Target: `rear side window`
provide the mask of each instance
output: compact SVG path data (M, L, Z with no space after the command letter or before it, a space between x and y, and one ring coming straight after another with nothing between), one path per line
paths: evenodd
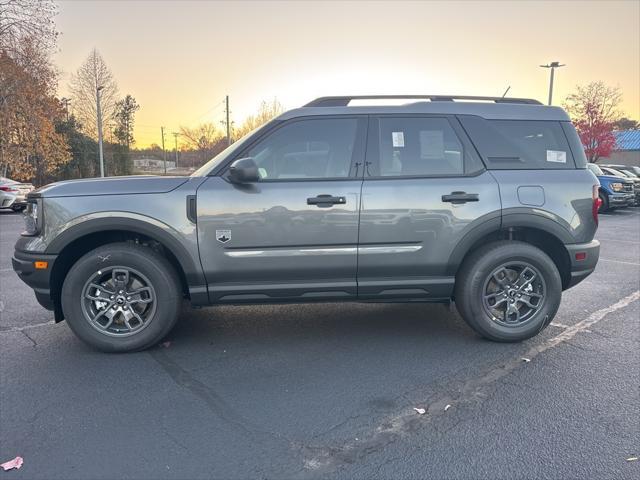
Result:
M438 117L379 117L377 121L378 155L374 155L378 161L370 165L368 171L370 176L390 177L395 176L453 176L465 174L465 159L468 155L467 150L472 150L464 145L447 119Z
M459 119L475 144L489 169L575 169L574 159L566 137L560 122L550 121L504 120L488 120L474 116L460 116Z
M588 162L584 150L584 148L578 134L575 129L571 122L561 122L562 127L566 137L568 141L573 154L575 163L577 168L586 168Z

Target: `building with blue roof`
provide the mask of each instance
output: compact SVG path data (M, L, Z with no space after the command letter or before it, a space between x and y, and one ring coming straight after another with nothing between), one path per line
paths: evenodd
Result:
M616 147L609 157L599 159L599 163L604 163L630 165L640 166L640 130L625 130L623 131L615 131L613 132L616 139Z

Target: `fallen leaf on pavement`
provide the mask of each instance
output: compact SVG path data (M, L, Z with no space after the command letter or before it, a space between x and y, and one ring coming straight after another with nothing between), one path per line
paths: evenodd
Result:
M422 408L413 407L415 408L413 408L418 414L422 415L426 413L426 409Z
M2 467L4 471L10 470L15 468L16 469L20 469L23 463L23 458L19 456L18 456L13 459L4 463L0 464L0 467Z

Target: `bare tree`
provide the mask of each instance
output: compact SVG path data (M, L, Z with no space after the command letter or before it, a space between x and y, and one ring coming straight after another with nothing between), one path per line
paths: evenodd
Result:
M95 139L97 138L97 114L96 103L98 87L101 87L100 96L103 124L110 124L114 119L118 94L118 87L111 71L98 51L94 48L84 62L72 77L69 87L72 98L73 113L79 121L82 129L86 134Z
M247 117L239 128L234 131L233 138L238 139L242 137L253 130L266 123L277 116L283 113L284 109L282 105L275 97L271 102L262 101L259 110L257 114Z
M601 122L610 123L616 122L621 116L621 112L618 107L622 101L622 94L620 88L606 85L603 81L592 82L584 86L576 86L576 93L569 95L565 101L564 106L573 119L596 118Z
M57 32L55 28L54 19L58 11L55 3L51 0L0 0L0 51L4 51L14 58L22 53L19 47L22 40L26 38L31 38L33 42L38 42L38 49L49 50L56 44Z
M213 123L203 123L194 128L181 126L180 131L183 141L188 147L199 152L201 160L209 158L220 150L220 142L224 139L224 135L221 131L217 130Z

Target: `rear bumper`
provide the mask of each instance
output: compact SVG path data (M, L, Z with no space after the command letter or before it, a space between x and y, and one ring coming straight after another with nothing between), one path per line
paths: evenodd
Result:
M571 264L571 275L569 283L566 288L570 288L578 284L593 272L597 264L599 258L600 242L596 240L591 241L591 242L579 244L571 244L565 245L568 252ZM581 258L581 254L584 254L584 258L580 260L576 259L577 254Z
M23 282L33 289L39 303L45 308L53 311L54 305L51 296L51 285L50 287L51 272L57 256L55 255L47 255L39 253L29 253L16 250L12 259L12 265L14 270ZM48 261L48 268L44 269L36 269L34 265L35 261Z

